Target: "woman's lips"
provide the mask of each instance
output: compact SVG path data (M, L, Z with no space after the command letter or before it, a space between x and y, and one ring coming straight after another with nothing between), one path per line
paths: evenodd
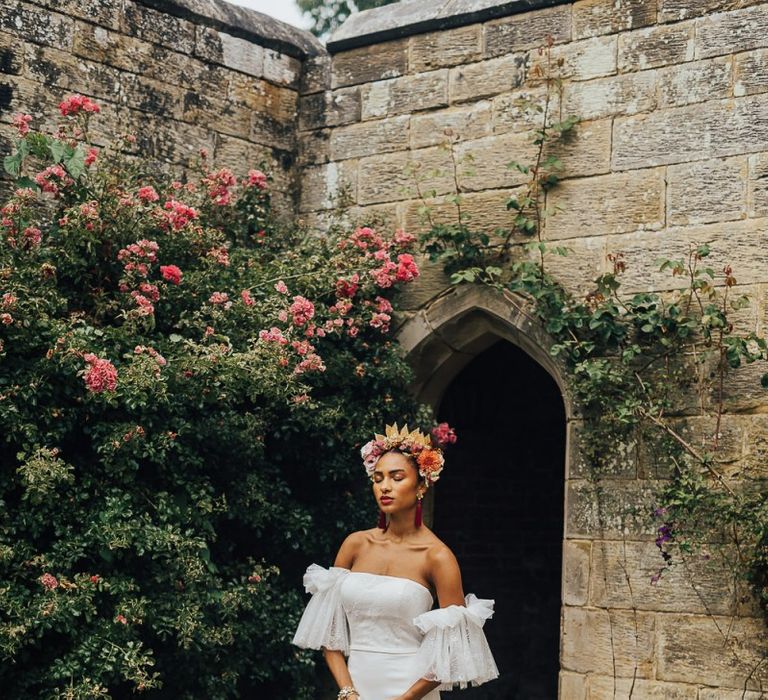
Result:
M390 504L394 499L387 497L382 497L381 499L380 497L380 502L384 505Z

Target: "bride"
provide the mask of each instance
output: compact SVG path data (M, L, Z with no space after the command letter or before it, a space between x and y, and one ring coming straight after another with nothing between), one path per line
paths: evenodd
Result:
M332 568L310 565L303 579L307 591L313 594L299 623L292 643L303 648L322 649L328 666L340 689L337 700L439 700L441 691L496 679L499 673L481 627L493 613L493 600L479 600L472 594L464 596L458 562L449 548L421 521L421 501L428 487L437 480L444 464L442 451L427 435L393 425L362 447L361 453L380 511L378 528L351 533L342 544ZM432 610L436 599L440 607Z

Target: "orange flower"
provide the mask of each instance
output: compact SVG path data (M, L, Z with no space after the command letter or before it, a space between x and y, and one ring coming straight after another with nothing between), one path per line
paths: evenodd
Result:
M425 449L418 455L417 460L422 472L426 474L439 471L441 469L444 462L442 455L437 450Z

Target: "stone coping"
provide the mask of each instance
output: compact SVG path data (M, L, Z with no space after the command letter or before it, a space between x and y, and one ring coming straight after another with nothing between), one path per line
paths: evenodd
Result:
M265 14L220 0L136 0L141 4L167 14L201 24L301 60L311 56L326 53L323 45L310 33L277 20Z
M327 43L328 52L333 53L412 35L442 30L485 21L505 16L558 5L574 3L574 0L403 0L401 2L353 14L332 34Z

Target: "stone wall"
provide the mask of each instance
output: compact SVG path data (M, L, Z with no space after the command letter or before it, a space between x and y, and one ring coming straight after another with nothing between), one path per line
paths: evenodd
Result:
M7 154L8 140L15 132L10 123L14 111L26 111L47 128L54 128L59 116L56 107L63 96L77 91L98 100L105 108L93 124L93 138L98 145L128 130L138 134L137 149L173 166L183 165L205 147L217 165L233 167L237 171L265 164L275 175L276 209L287 217L295 214L296 172L296 143L295 124L302 60L324 49L310 35L259 14L216 1L194 0L6 0L0 6L0 149Z
M768 193L768 2L751 0L417 0L354 15L329 42L330 55L306 33L216 0L7 0L0 7L0 148L7 153L13 111L27 111L53 129L56 103L68 92L83 92L109 107L94 123L97 144L126 129L138 132L137 148L170 165L182 165L202 147L220 164L241 170L263 162L275 173L277 209L323 229L341 189L352 197L351 217L377 216L415 232L422 227L419 198L404 168L419 163L422 191L435 190L434 214L438 221L456 214L441 198L455 189L445 129L457 136L456 156L474 156L473 173L459 173L464 209L477 227L490 231L509 224L504 202L523 182L506 163L530 158L535 111L519 106L521 97L541 104L545 93L533 70L542 60L537 48L551 35L566 78L559 107L584 119L561 148L566 177L547 203L561 210L546 222L544 237L572 248L569 257L551 259L550 270L572 291L583 293L594 276L608 269L607 252L622 251L627 262L626 290L668 290L675 282L655 268L657 257L684 254L690 242L710 242L717 265L732 263L741 291L756 300L738 319L740 326L766 332ZM676 568L654 588L649 579L660 563L647 519L625 515L646 506L660 477L652 455L636 444L604 475L600 503L579 459L579 422L569 412L559 696L564 699L675 698L690 700L757 700L768 683L768 666L760 664L766 630L750 598L725 573L716 548L711 563L693 562L697 584ZM420 376L436 397L434 375L446 376L457 347L478 352L461 326L460 298L439 297L448 283L437 268L428 268L406 301L414 322L400 338L421 360ZM733 474L768 477L768 400L759 386L760 367L749 367L731 374L721 438ZM531 340L507 311L493 311L488 328L520 345L548 370L546 341ZM681 397L681 428L694 445L712 435L712 420L699 416L700 402ZM444 341L437 327L454 328L450 344L422 352L414 337Z
M608 252L624 252L626 291L672 289L676 280L658 272L657 258L685 255L690 242L710 242L716 267L732 263L741 291L755 301L737 322L765 334L768 210L768 3L754 0L602 0L502 3L424 0L354 15L328 43L332 53L325 79L309 85L300 99L301 216L320 229L328 223L338 191L346 190L352 200L351 219L375 216L414 232L425 227L418 214L422 203L405 168L418 164L436 220L451 220L456 210L443 199L455 189L449 151L443 147L448 129L457 136L456 155L473 155L472 173L458 173L464 208L475 227L491 232L510 225L504 202L524 180L506 165L512 160L527 162L533 151L529 133L538 113L520 106L520 98L543 104L544 90L533 69L544 60L538 51L548 34L554 39L553 58L562 59L563 91L554 106L582 119L572 138L556 150L565 163L564 182L551 192L547 205L560 211L546 221L543 238L570 247L570 256L552 259L548 267L569 289L582 294L596 275L609 270ZM760 660L767 641L760 613L728 575L716 548L710 562L691 561L698 577L692 580L682 566L653 587L649 581L660 565L653 526L646 516L659 477L652 457L636 444L604 477L598 495L579 461L578 420L569 417L566 491L560 695L568 700L623 698L733 699L762 697L768 685L768 669ZM732 373L721 438L734 474L766 477L767 397L758 382L763 368L749 367ZM417 324L429 326L432 304L442 304L447 281L437 268L429 268L405 300ZM713 426L696 401L682 402L681 427L696 445L711 437Z

